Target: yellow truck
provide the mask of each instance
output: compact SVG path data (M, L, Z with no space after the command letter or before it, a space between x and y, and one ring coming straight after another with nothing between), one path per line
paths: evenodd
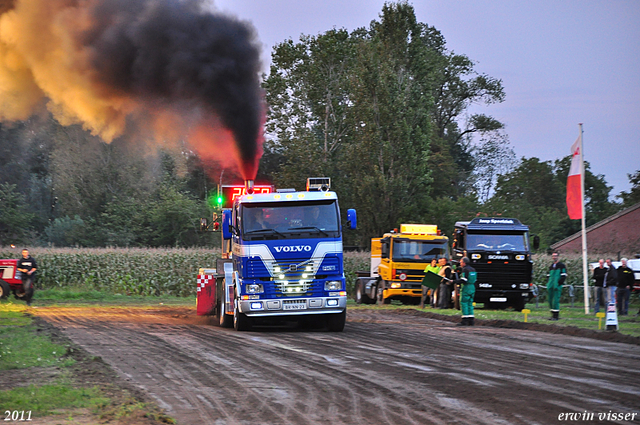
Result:
M371 267L369 272L359 272L356 282L355 293L356 303L372 304L377 302L381 304L388 304L394 299L409 304L419 304L422 294L422 287L421 283L424 276L424 270L431 260L443 257L449 258L449 251L448 238L442 234L436 225L422 224L401 224L399 232L395 229L379 238L371 238Z

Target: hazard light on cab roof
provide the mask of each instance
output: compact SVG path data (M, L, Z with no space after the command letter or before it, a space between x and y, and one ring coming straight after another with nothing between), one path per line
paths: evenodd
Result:
M400 233L409 234L428 234L437 235L438 233L437 225L413 224L401 224Z

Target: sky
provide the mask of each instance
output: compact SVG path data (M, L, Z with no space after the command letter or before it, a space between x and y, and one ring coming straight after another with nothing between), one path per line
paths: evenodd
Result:
M631 188L627 175L640 169L640 18L640 0L416 0L412 3L418 20L438 29L446 39L448 50L467 56L475 62L477 71L502 80L507 99L500 105L473 106L471 112L488 114L502 122L517 157L537 157L544 161L558 159L570 154L570 147L579 135L579 123L583 123L584 157L593 173L602 175L612 188L612 197ZM327 0L310 2L303 0L213 0L216 9L252 23L263 46L264 69L267 73L273 46L287 39L299 40L301 34L317 35L333 28L345 28L350 31L360 27L368 27L372 20L378 20L385 0Z

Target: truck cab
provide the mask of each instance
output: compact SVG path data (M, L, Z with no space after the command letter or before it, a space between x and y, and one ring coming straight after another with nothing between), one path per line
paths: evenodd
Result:
M453 247L454 257L458 260L466 256L470 261L470 265L476 269L477 275L475 301L490 307L505 307L510 306L519 311L523 309L526 303L533 297L532 276L532 262L529 241L529 227L514 218L479 218L468 221L460 221L456 223L453 239Z
M342 331L345 325L347 296L343 264L342 227L337 195L325 183L316 187L311 183L307 191L281 190L274 193L248 193L236 198L231 209L223 212L223 260L219 261L216 271L216 295L220 302L214 304L223 325L230 322L229 318L233 317L233 325L238 330L250 330L254 324L274 321L278 319L299 317L314 322L325 321L330 331ZM349 210L350 227L355 229L355 210Z
M449 258L448 238L441 234L436 225L424 224L401 224L399 233L397 230L384 234L382 238L372 238L371 243L371 269L368 276L360 275L356 283L356 303L370 303L389 304L393 299L409 304L418 304L422 296L422 282L426 266L434 259Z

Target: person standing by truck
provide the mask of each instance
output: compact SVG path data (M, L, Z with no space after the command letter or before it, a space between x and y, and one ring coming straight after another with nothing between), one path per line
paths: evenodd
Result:
M559 320L559 307L561 291L567 276L566 266L561 262L559 262L559 254L556 252L552 254L553 263L549 268L547 287L547 293L550 310L552 315L551 320Z
M430 303L432 307L436 307L435 303L437 298L436 292L437 294L438 290L436 289L431 289L425 286L422 286L422 295L420 304L420 308L423 309L427 298L431 293ZM438 275L440 268L437 263L437 259L433 258L430 264L426 266L424 272L426 273L430 271Z
M438 302L439 308L445 309L452 308L452 291L451 268L448 264L448 259L445 257L440 257L438 266L439 264L440 269L438 273L442 278L439 289L439 300Z
M477 274L475 269L469 265L469 260L467 257L463 257L460 261L461 270L459 275L460 277L455 283L461 285L461 293L460 302L462 314L462 322L458 325L465 326L474 326L474 309L473 305L476 288L475 285Z
M18 260L16 269L21 272L22 282L24 294L23 296L28 306L30 306L34 291L35 274L37 269L37 265L35 259L31 257L27 249L22 249L22 258Z

